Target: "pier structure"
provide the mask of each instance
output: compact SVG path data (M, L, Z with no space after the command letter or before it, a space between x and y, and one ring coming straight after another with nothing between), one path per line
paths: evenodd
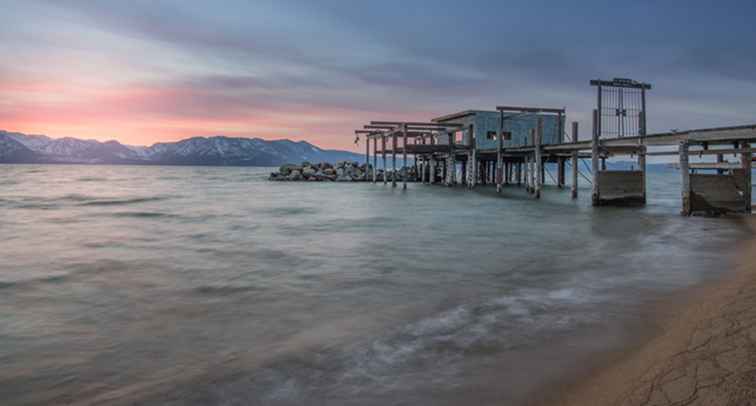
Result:
M752 143L756 141L756 125L734 126L647 134L646 93L652 85L625 79L615 79L610 81L596 80L590 82L597 90L597 100L590 137L580 137L578 122L572 122L567 133L566 108L499 106L490 111L469 110L435 118L427 122L374 121L355 132L366 135L366 162L370 162L370 143L372 139L374 168L380 154L383 158L385 184L387 171L397 173L396 154L402 154L404 168L408 168L408 155L412 156L420 181L427 184L462 185L470 189L480 186L495 185L497 192L510 185L523 186L534 199L541 198L547 175L558 190L566 187L566 166L571 166L570 194L573 199L578 199L580 178L591 184L591 201L594 206L615 205L646 205L647 156L678 156L681 176L681 214L686 215L694 214L751 213L751 193ZM608 167L606 161L613 157L623 157L623 168ZM547 164L556 164L556 176L547 170ZM392 169L386 166L387 153L392 157ZM395 187L397 176L392 176L392 183ZM402 176L404 189L408 177Z

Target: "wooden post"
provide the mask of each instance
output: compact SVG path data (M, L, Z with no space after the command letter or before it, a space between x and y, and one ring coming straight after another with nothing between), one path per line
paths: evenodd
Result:
M382 142L382 154L383 176L383 184L386 185L387 183L387 168L386 147L386 136L382 134L381 138Z
M366 150L365 161L365 166L364 181L366 182L368 181L370 162L370 153L369 155L370 150L369 145L370 147L370 140L368 136L366 134L365 143Z
M598 110L593 110L593 122L592 147L591 155L592 155L592 206L598 206L600 202L600 191L598 179L599 179L599 130L598 125L599 115Z
M557 158L558 162L558 167L557 169L558 173L557 178L558 188L562 189L564 187L565 183L565 158L560 156Z
M741 144L743 151L741 155L741 166L745 173L744 198L746 204L745 209L746 213L751 214L752 212L752 158L753 160L750 142L746 141Z
M402 175L403 181L403 189L406 190L407 188L408 167L407 154L408 142L407 125L403 123L402 127L403 139L403 177Z
M717 160L715 161L719 164L725 163L724 162L724 158L723 154L717 154L716 158ZM724 170L723 169L719 169L718 168L717 173L721 175L724 174Z
M392 174L392 187L396 188L397 184L396 179L397 175L396 168L396 158L397 140L397 136L396 131L392 132L392 169L393 167Z
M534 191L535 176L534 171L534 159L532 155L528 155L527 158L527 189L529 193L533 193Z
M436 166L436 162L435 158L432 154L430 158L429 173L429 184L434 184L435 182Z
M461 183L464 185L468 184L467 183L467 169L468 161L464 161L462 165L461 166Z
M646 152L647 149L645 145L639 146L638 157L638 162L639 168L641 172L642 182L642 195L641 202L645 205L647 200L646 195L647 182L646 179L647 175Z
M542 157L541 144L544 128L543 117L538 117L534 141L536 171L539 175L537 179L536 178L534 197L539 200L541 194L541 190L544 182L545 170Z
M471 152L470 153L470 162L471 164L469 174L469 182L468 184L469 188L474 188L477 182L478 174L477 146L476 140L474 134L474 128L472 124L469 127L469 135Z
M518 186L521 186L522 182L522 162L518 162L514 165L516 165L515 169L516 173L516 182Z
M680 169L682 181L681 189L682 199L682 207L681 214L685 216L691 215L691 195L690 182L689 159L689 145L687 141L680 141L679 148Z
M455 141L453 132L447 132L449 147L449 156L447 162L447 186L453 186L456 182L456 167L454 145Z
M577 199L578 195L578 163L579 165L578 158L579 151L575 149L572 153L572 174L571 191L571 195L572 199ZM572 122L572 139L573 143L578 143L578 122Z
M373 171L372 182L375 184L377 181L377 137L373 137Z
M427 157L423 156L421 160L420 167L420 174L419 172L421 184L425 184L426 182L426 177L427 161Z
M500 126L497 135L497 149L496 172L496 184L497 192L501 193L504 174L502 150L503 148L503 111L502 114L502 118L500 122Z

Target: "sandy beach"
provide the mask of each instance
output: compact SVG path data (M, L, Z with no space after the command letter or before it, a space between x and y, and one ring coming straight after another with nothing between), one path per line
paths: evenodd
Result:
M609 366L601 367L557 395L546 403L568 406L577 405L756 405L756 240L742 242L741 256L735 260L735 270L717 282L693 288L685 293L685 300L659 304L659 327L650 339L607 362ZM748 218L749 227L756 231L756 221Z

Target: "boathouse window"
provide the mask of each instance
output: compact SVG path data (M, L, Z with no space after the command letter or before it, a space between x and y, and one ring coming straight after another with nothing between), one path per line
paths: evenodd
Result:
M488 131L487 134L486 138L489 140L497 140L497 132L495 131ZM505 141L509 141L513 138L511 132L503 132L502 135L502 140Z

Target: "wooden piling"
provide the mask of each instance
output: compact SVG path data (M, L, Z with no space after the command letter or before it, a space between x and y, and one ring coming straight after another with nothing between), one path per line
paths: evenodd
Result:
M647 150L645 145L639 146L638 157L638 163L642 178L642 191L641 202L644 206L647 201L646 195L647 195L646 191L647 187L647 173L646 150Z
M464 185L468 184L467 183L467 168L468 162L466 161L464 161L462 165L461 163L461 183Z
M723 154L717 154L716 159L717 164L723 164L724 162L724 158ZM724 170L722 169L717 169L717 173L721 175L724 174Z
M557 158L557 184L558 188L562 189L565 185L565 158L561 156Z
M598 123L599 119L598 110L593 110L593 121L592 146L591 154L592 160L592 206L598 206L600 202L599 173L599 130ZM600 91L599 93L599 100L600 98Z
M534 141L534 154L536 169L536 173L539 174L535 184L534 197L539 200L541 194L541 190L544 182L545 170L543 162L541 147L541 142L544 128L543 117L538 117Z
M503 144L503 121L502 119L497 135L497 155L495 175L497 192L501 193L504 174L503 171L503 158L502 154Z
M375 184L377 181L377 138L373 136L373 165L372 182Z
M469 182L468 187L472 189L476 185L478 177L478 171L477 164L478 166L477 153L477 143L474 134L474 128L472 124L469 127L470 151L470 165Z
M428 168L428 184L431 185L435 183L436 183L436 158L432 155L431 154L430 165Z
M455 143L454 134L451 132L447 132L449 148L449 156L447 162L447 186L453 186L456 182L456 175L455 148Z
M753 157L750 142L746 141L741 144L743 152L741 155L741 166L745 174L744 196L745 204L746 204L745 209L746 213L751 214L752 212L752 163Z
M408 138L407 125L403 123L402 127L403 141L403 170L404 172L402 177L403 179L403 189L405 190L407 189L408 167L407 153L408 143Z
M522 162L517 162L516 165L515 169L516 173L516 182L518 186L521 186L522 182Z
M578 199L578 163L578 151L576 150L572 152L571 162L572 164L572 174L571 191L571 195L572 199ZM573 143L578 143L578 122L572 122L572 139Z
M691 215L691 193L690 182L689 159L689 145L687 141L681 141L679 145L679 154L681 178L682 179L681 188L682 205L681 214L685 216Z
M393 167L392 174L392 187L396 188L397 184L396 179L397 175L396 168L396 158L397 140L397 136L396 132L392 132L392 169Z
M382 134L381 138L382 142L382 153L383 175L383 184L386 185L387 183L387 168L386 147L386 136Z
M367 182L368 181L370 161L370 139L366 134L365 139L365 145L366 149L365 154L365 169L364 178L363 180Z

